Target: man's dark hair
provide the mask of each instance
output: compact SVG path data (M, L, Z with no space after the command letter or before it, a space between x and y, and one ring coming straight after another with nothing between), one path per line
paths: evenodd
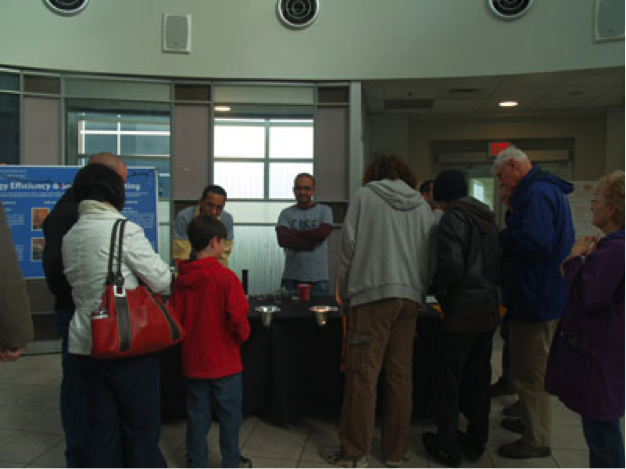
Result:
M429 194L432 186L434 184L434 180L430 179L425 181L420 185L418 191L422 194Z
M299 173L294 179L294 188L296 185L296 181L301 177L306 177L311 179L313 184L313 188L315 188L315 180L314 176L309 173L303 172L304 173Z
M217 185L209 185L203 190L202 194L201 199L205 201L209 194L209 193L213 193L217 195L221 195L225 197L225 201L227 198L227 194L226 192L221 186Z
M412 188L415 188L417 181L409 165L402 159L393 155L382 155L378 157L367 166L364 172L362 183L364 185L372 181L379 181L385 179L395 180L399 179L403 181Z
M433 188L433 196L436 202L449 202L468 196L468 189L464 174L460 171L451 169L442 171L435 180Z
M202 214L192 219L187 228L187 234L191 245L194 251L198 252L203 250L208 246L211 239L216 238L219 240L227 238L227 231L225 226L221 221L214 217L206 214Z
M78 202L85 200L95 200L101 202L106 202L114 206L117 210L122 211L125 204L125 188L124 183L120 175L115 171L104 164L96 163L91 163L79 170L75 177L72 188Z

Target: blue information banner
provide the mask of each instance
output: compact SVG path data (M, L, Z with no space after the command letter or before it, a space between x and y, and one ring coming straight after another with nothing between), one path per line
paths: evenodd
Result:
M0 168L0 196L12 235L21 270L25 278L43 278L42 258L45 242L42 229L43 221L53 208L57 201L71 185L80 167L74 166L2 166ZM157 172L156 168L129 167L126 185L126 201L123 215L142 227L154 250L158 252Z

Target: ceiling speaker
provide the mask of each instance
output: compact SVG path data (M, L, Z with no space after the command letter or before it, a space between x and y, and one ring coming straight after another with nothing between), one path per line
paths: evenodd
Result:
M50 9L54 12L58 14L67 16L76 14L80 12L87 6L88 0L44 0L44 4Z
M490 9L494 14L500 18L509 20L518 18L527 12L531 7L534 0L487 0Z
M596 0L595 5L595 41L606 41L611 40L624 39L625 35L625 4L624 0Z
M191 14L184 15L164 14L163 17L163 34L162 32L163 42L162 46L163 52L174 53L182 53L189 54L191 49Z
M318 15L319 11L319 5L318 0L278 0L277 11L279 18L286 26L293 28L303 28L308 26L314 22Z

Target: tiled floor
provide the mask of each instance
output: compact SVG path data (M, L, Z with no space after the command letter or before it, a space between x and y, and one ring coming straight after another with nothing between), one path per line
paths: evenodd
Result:
M16 362L0 363L0 467L64 467L64 442L58 407L59 386L61 378L59 354L25 356ZM252 459L255 467L328 467L319 455L323 448L337 445L337 421L325 421L307 418L297 426L289 428L275 427L256 417L247 417L240 432L243 454ZM488 450L479 462L465 467L588 467L588 452L583 438L579 416L565 409L555 398L552 406L553 422L552 457L524 460L508 460L497 456L496 448L503 443L514 441L518 436L499 427L502 407L514 401L512 396L493 399L491 417L492 424ZM185 421L163 425L161 445L170 467L185 467ZM424 431L435 429L431 421L414 421L412 427L411 447L405 467L440 467L427 456L421 442L421 436ZM219 467L218 440L219 428L215 424L209 437L212 467ZM384 467L380 460L379 441L376 435L369 458L370 467ZM494 352L494 371L498 372L499 352Z

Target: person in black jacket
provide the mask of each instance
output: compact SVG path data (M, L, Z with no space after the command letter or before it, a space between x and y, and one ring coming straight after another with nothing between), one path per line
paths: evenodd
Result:
M54 208L44 220L43 227L45 242L43 257L43 267L47 284L55 299L54 329L57 334L62 340L62 368L63 374L60 393L60 404L61 418L66 440L66 448L65 452L67 467L84 467L89 431L87 421L88 414L86 384L78 372L73 355L67 353L69 325L75 310L71 288L64 274L61 249L63 238L78 220L78 203L71 186L57 202ZM126 164L112 153L97 153L90 158L89 163L101 163L113 169L125 180L127 175Z
M438 402L435 413L437 433L424 433L423 440L426 450L441 463L451 466L461 465L461 454L474 463L484 454L488 434L490 403L491 359L493 334L500 321L499 310L498 286L500 260L499 237L494 214L485 204L469 196L463 173L455 170L447 170L440 173L434 182L434 197L444 213L439 225L437 237L437 264L432 289L443 311L438 349L439 365L437 378ZM467 432L458 432L459 412L463 412L468 420Z

